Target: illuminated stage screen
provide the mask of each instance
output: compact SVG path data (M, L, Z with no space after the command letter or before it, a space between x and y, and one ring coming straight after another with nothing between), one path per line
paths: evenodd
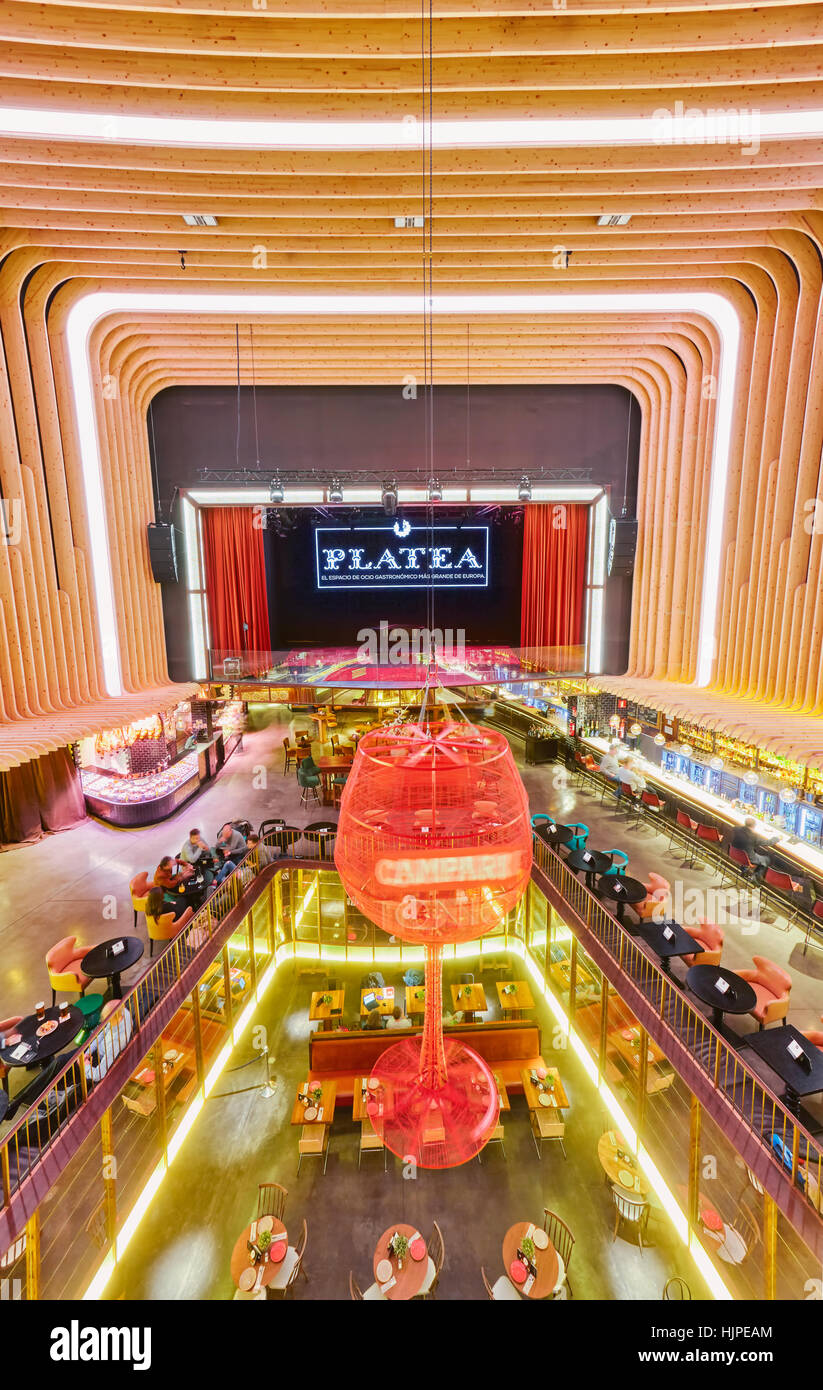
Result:
M268 529L264 532L270 623L273 648L309 645L356 645L358 630L378 627L382 620L398 626L429 627L428 602L433 588L435 628L464 629L466 644L506 643L519 646L523 533L521 508L439 508L432 529L424 508L401 508L396 518L388 518L380 508L362 508L352 515L293 510L285 536Z
M327 592L370 590L484 588L489 587L489 525L436 525L416 524L404 519L354 527L320 526L315 528L315 579L317 589Z

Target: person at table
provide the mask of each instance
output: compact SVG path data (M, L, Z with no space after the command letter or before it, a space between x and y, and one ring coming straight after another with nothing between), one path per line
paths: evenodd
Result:
M380 1013L378 1008L375 1008L368 1013L365 1019L362 1023L362 1029L365 1031L371 1031L383 1029L383 1018Z
M184 894L174 893L166 894L162 888L156 886L149 890L146 900L146 915L156 920L171 911L175 921L184 914L191 904Z
M403 1014L399 1007L395 1006L391 1015L387 1018L385 1026L388 1030L399 1029L405 1029L411 1026L411 1020Z
M207 888L212 884L214 873L211 849L203 838L200 830L195 828L191 830L179 853L177 862L189 865L202 874Z
M752 817L747 815L742 826L737 826L733 832L730 841L730 846L745 853L756 865L753 877L755 881L761 882L767 870L771 865L771 858L762 841L755 833L756 820Z
M619 744L613 743L609 746L600 763L600 771L607 777L613 780L617 779L619 767L619 761L618 756Z
M189 865L180 864L170 856L166 855L161 860L155 871L154 878L154 886L162 889L167 895L171 901L175 901L180 889L194 875L194 869Z
M276 861L280 856L281 852L279 847L265 844L255 832L249 835L247 843L250 850L256 849L260 869Z
M230 823L226 823L220 830L217 841L216 850L225 852L236 864L242 858L246 851L246 839L239 830Z
M218 865L215 878L215 886L222 884L228 876L236 870L237 864L234 859L229 856L228 848L218 845L215 849L215 858Z

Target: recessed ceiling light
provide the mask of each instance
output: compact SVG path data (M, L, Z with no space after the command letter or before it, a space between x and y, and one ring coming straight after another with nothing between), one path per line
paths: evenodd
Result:
M410 216L395 216L394 223L396 229L419 228L423 228L425 224L425 220L423 216L408 215Z
M598 226L606 226L611 227L627 225L631 219L631 214L605 214L598 217L597 222Z
M184 214L183 219L186 224L191 227L213 227L218 225L217 219L214 215L208 214Z

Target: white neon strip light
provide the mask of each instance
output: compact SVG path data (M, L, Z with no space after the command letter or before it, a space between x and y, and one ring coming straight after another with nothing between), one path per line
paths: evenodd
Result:
M388 149L421 148L423 125L412 115L392 121L328 121L230 120L38 110L8 107L0 112L0 135L108 142L216 148L293 149ZM531 146L700 145L704 144L745 145L764 140L823 136L823 109L782 112L691 111L678 101L673 109L661 108L646 117L434 120L430 142L438 148Z
M609 510L608 501L605 494L596 505L594 509L594 514L592 558L592 584L596 586L603 585L606 581L607 538L608 534Z
M76 303L68 316L67 338L90 532L96 538L91 556L106 687L110 696L123 693L99 447L94 409L88 343L92 326L106 315L116 313L268 315L409 315L423 319L423 302L420 296L308 295L130 292L92 292ZM721 344L701 606L696 687L709 684L714 651L723 528L740 326L733 306L717 293L684 294L663 292L477 295L435 295L431 308L435 314L550 314L701 313L711 320L718 330ZM268 501L267 494L241 493L243 502ZM300 500L323 500L322 489Z

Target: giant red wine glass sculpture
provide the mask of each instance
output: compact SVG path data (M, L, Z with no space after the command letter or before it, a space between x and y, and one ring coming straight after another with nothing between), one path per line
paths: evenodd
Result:
M476 939L494 929L521 898L528 882L533 855L527 796L504 736L462 721L377 728L363 735L342 797L334 860L347 894L365 915L390 935L425 946L426 990L422 1036L408 1037L385 1049L373 1069L374 1094L368 1109L375 1127L389 1150L426 1168L451 1167L466 1161L482 1149L499 1120L497 1088L487 1063L456 1037L444 1038L442 1023L442 946Z

